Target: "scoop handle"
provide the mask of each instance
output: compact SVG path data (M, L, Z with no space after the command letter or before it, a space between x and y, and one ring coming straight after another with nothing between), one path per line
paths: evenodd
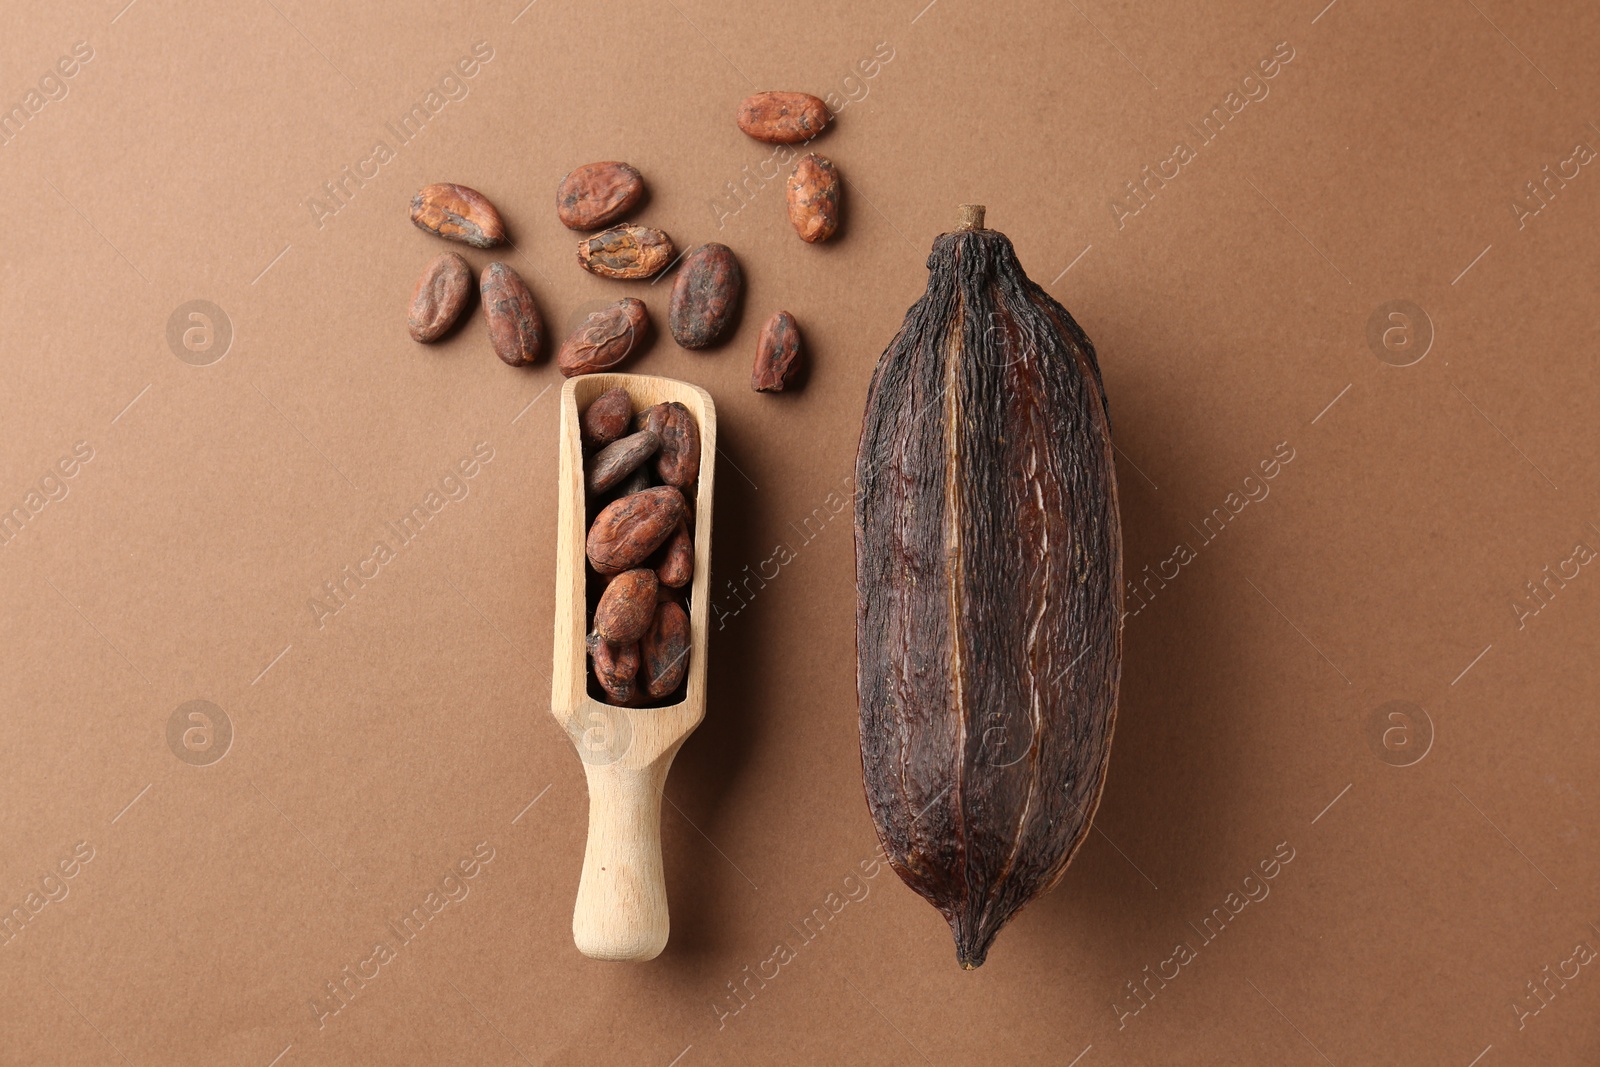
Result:
M589 958L613 961L646 961L654 958L665 948L670 930L661 851L660 822L662 790L671 759L669 755L643 768L586 764L589 800L589 827L583 867L573 917L573 933L576 947Z

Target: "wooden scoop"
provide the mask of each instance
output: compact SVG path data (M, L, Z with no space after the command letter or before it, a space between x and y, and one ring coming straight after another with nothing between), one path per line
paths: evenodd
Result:
M552 714L567 732L584 764L590 802L588 839L573 920L574 941L581 952L594 959L644 961L658 956L668 940L669 924L660 842L661 795L670 765L682 743L704 716L716 421L712 397L699 387L670 379L628 374L592 374L570 378L561 393L559 499ZM580 439L580 413L603 392L619 386L628 391L636 412L660 402L682 402L698 423L701 445L700 473L691 500L695 568L689 590L691 645L684 700L668 707L624 708L606 704L588 695L590 670L586 654L586 526L583 452Z

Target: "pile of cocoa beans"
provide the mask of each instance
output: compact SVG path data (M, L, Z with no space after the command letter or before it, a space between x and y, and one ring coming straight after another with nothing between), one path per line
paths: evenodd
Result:
M676 343L688 350L709 349L727 336L740 314L744 275L734 252L723 243L705 243L678 254L672 238L660 228L623 221L648 200L643 175L627 162L601 161L577 167L562 179L556 191L556 216L567 229L590 232L576 245L577 264L596 277L631 281L651 279L678 264L667 311L669 330ZM529 286L509 263L494 260L484 268L478 281L487 329L495 353L508 365L521 368L539 362L545 351L545 326ZM558 349L554 362L564 376L615 370L648 344L652 324L644 301L628 295L588 315ZM512 244L497 206L476 189L453 183L434 183L418 191L411 204L412 223L426 232L482 250ZM447 250L430 261L415 286L407 313L411 338L425 344L441 340L460 321L472 302L473 267L460 253ZM833 116L822 99L800 92L770 91L753 94L738 106L736 126L752 139L781 146L793 158L789 145L808 143L830 126ZM788 219L800 238L808 244L828 241L839 228L841 179L834 163L811 152L799 158L787 183ZM797 384L805 358L795 316L781 309L768 318L759 334L750 383L755 392L780 392Z
M585 485L589 528L585 543L589 578L587 591L590 625L587 646L594 670L593 696L613 705L658 706L679 701L691 654L688 597L695 563L692 510L701 452L699 429L690 411L681 403L660 403L635 414L628 391L618 387L602 393L581 413L580 430L585 456Z

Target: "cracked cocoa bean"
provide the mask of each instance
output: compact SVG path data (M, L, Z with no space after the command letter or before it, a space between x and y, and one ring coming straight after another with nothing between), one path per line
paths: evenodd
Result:
M410 216L415 226L441 237L462 242L483 249L490 248L505 242L506 234L502 219L493 204L479 192L466 186L450 183L437 183L426 186L416 194L411 203Z
M580 264L591 273L615 279L646 279L658 273L672 262L675 250L670 237L659 229L636 225L614 226L580 242L577 253Z
M472 271L464 258L455 252L444 252L430 261L414 288L408 311L408 328L413 339L422 343L431 343L443 335L457 320L467 305L472 288Z

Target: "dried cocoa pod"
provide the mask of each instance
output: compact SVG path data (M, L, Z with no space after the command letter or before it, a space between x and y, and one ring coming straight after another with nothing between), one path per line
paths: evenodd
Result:
M408 311L408 328L413 339L422 343L431 343L443 335L457 320L467 305L472 288L472 271L464 258L455 252L443 252L428 263L414 289Z
M788 144L807 140L822 132L831 121L832 115L823 100L807 93L786 91L767 91L754 94L740 103L736 120L740 129L750 137L767 143Z
M694 546L687 523L680 522L663 546L661 562L655 567L660 585L673 588L682 588L692 580L694 559Z
M586 641L594 666L596 676L610 703L631 707L639 703L643 691L637 683L640 660L639 646L635 643L619 646L611 645L592 633Z
M411 203L410 218L416 226L436 235L484 249L490 248L505 242L506 234L502 219L493 204L479 192L466 186L450 183L437 183L426 186L416 194Z
M576 168L564 177L557 189L557 214L563 225L572 230L592 230L607 226L623 217L641 201L646 190L641 174L629 164L618 162L596 162Z
M648 313L643 301L627 297L590 314L579 327L563 344L557 355L558 368L565 377L612 370L629 356L647 337L649 325Z
M707 347L721 336L735 318L742 289L742 271L731 249L719 243L708 243L693 249L684 255L674 283L669 304L669 327L674 338L681 347L696 349Z
M590 493L603 493L619 483L657 452L661 442L660 436L649 430L642 430L609 444L591 459L585 485Z
M1006 236L982 227L982 208L969 208L958 230L935 239L927 289L878 363L869 391L858 454L855 523L860 734L867 799L887 858L900 877L940 911L951 926L961 967L981 965L997 932L1019 908L1057 882L1089 830L1105 777L1121 670L1122 551L1109 415L1093 346L1068 311L1026 276Z
M638 566L665 541L685 515L685 503L682 493L673 486L661 486L618 499L602 510L593 523L586 539L586 553L591 564L600 575L609 576Z
M492 346L501 360L512 366L523 366L535 362L541 353L543 333L542 319L526 285L516 271L507 264L496 262L485 267L480 280L480 292Z
M639 640L650 626L655 614L659 580L655 570L647 568L638 568L625 571L611 578L598 602L593 619L593 631L604 641L614 645L626 645Z
M607 444L624 436L633 417L632 400L625 388L615 387L600 394L585 410L580 419L580 435L583 442L591 446Z
M642 411L637 418L636 425L657 435L660 441L660 450L656 457L655 470L663 483L681 488L691 486L698 475L701 449L698 427L692 414L681 402L670 402L655 405Z
M810 243L826 241L834 234L839 224L841 183L837 168L829 159L813 153L802 157L797 163L787 183L787 204L789 220L803 241Z
M640 674L644 681L646 691L651 698L660 699L673 694L682 683L688 664L690 649L690 631L689 618L683 607L672 600L657 605L653 622L640 642Z
M578 261L587 270L597 275L618 279L646 279L658 273L673 261L675 250L670 237L659 229L637 225L614 226L580 242L578 249Z
M786 311L779 311L772 316L763 327L759 336L751 383L752 389L759 392L781 392L794 382L802 367L802 344L798 327L792 315Z

